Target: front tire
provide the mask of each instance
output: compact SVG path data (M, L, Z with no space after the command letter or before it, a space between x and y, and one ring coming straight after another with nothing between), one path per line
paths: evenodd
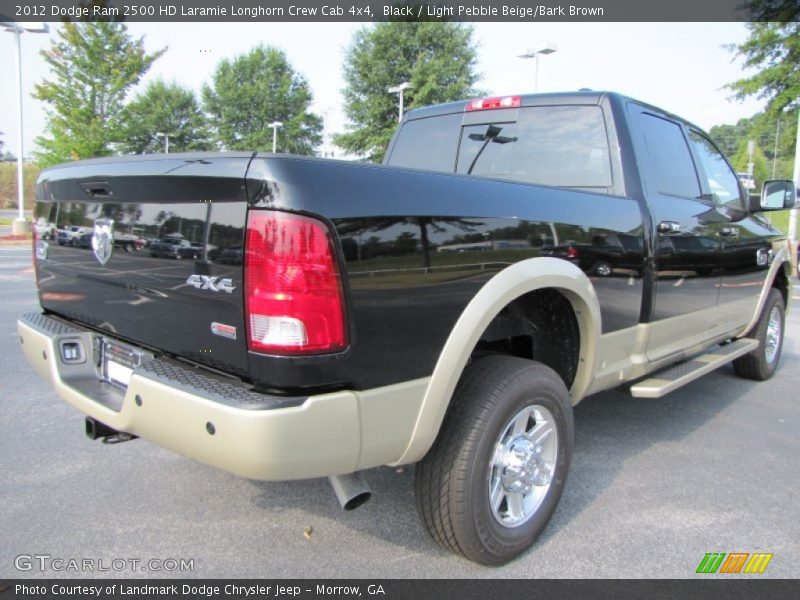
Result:
M516 557L531 546L547 525L561 496L571 458L574 430L571 401L563 381L552 369L540 363L509 356L491 356L474 362L466 369L459 383L437 439L426 457L417 465L415 479L418 510L427 529L441 545L476 562L488 565L500 565Z
M758 320L748 336L759 341L759 346L753 351L733 361L734 370L739 377L759 381L763 381L770 378L774 373L780 360L784 335L785 317L785 309L783 297L777 289L771 288Z

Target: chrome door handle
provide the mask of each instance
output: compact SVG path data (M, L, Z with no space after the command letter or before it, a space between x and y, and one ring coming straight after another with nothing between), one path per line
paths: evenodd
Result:
M665 234L670 233L679 233L682 231L681 224L677 222L673 221L660 221L657 226L657 232Z

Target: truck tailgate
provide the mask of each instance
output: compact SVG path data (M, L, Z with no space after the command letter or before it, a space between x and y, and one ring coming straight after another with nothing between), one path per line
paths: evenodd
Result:
M55 224L59 231L79 227L87 233L70 237L54 235L36 242L36 265L41 305L47 310L131 342L184 357L227 372L247 376L248 365L243 306L243 273L242 254L247 206L245 178L251 154L202 155L176 155L140 156L123 159L86 161L43 171L37 187L36 220ZM180 252L173 256L154 251L156 239L181 239ZM136 235L149 244L141 248L127 242Z

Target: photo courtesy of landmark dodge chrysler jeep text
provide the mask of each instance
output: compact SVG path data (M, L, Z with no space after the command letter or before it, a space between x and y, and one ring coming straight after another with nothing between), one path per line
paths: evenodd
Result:
M33 241L41 313L26 314L17 324L24 354L61 396L85 414L88 436L118 443L138 436L213 466L256 480L287 480L328 476L343 508L355 508L371 495L360 472L375 466L416 464L415 485L421 519L438 543L477 562L500 565L531 546L552 515L565 485L573 443L573 406L592 393L627 383L632 395L653 400L731 361L740 376L761 381L772 376L780 361L790 277L788 242L760 213L793 207L796 188L788 181L766 181L760 198L748 199L730 165L703 131L667 112L614 93L583 92L479 99L417 109L406 115L388 149L385 166L259 153L156 155L74 162L45 170L38 181L36 216L63 229L82 227L92 230L91 251L40 239ZM178 239L196 251L178 261L114 248L114 237L136 231L145 239Z

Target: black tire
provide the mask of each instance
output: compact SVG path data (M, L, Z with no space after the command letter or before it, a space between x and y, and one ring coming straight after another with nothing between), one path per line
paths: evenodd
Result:
M574 431L572 408L568 392L561 378L551 368L536 362L514 357L497 355L479 359L466 369L456 389L452 402L433 447L416 468L415 479L417 506L426 528L439 544L476 562L488 565L500 565L511 560L529 548L543 531L554 511L562 493L571 459ZM506 467L492 467L496 451L514 417L531 405L545 408L552 417L556 435L551 440L557 451L549 485L538 505L524 521L514 526L504 526L495 515L489 501L490 487L495 473L506 473Z
M753 351L733 361L734 369L737 375L743 378L759 381L763 381L770 378L776 370L780 360L784 335L785 321L785 309L783 297L777 289L771 288L761 313L754 327L747 336L759 340L759 347ZM779 326L776 346L771 354L769 350L775 340L770 331L770 320L774 314Z

